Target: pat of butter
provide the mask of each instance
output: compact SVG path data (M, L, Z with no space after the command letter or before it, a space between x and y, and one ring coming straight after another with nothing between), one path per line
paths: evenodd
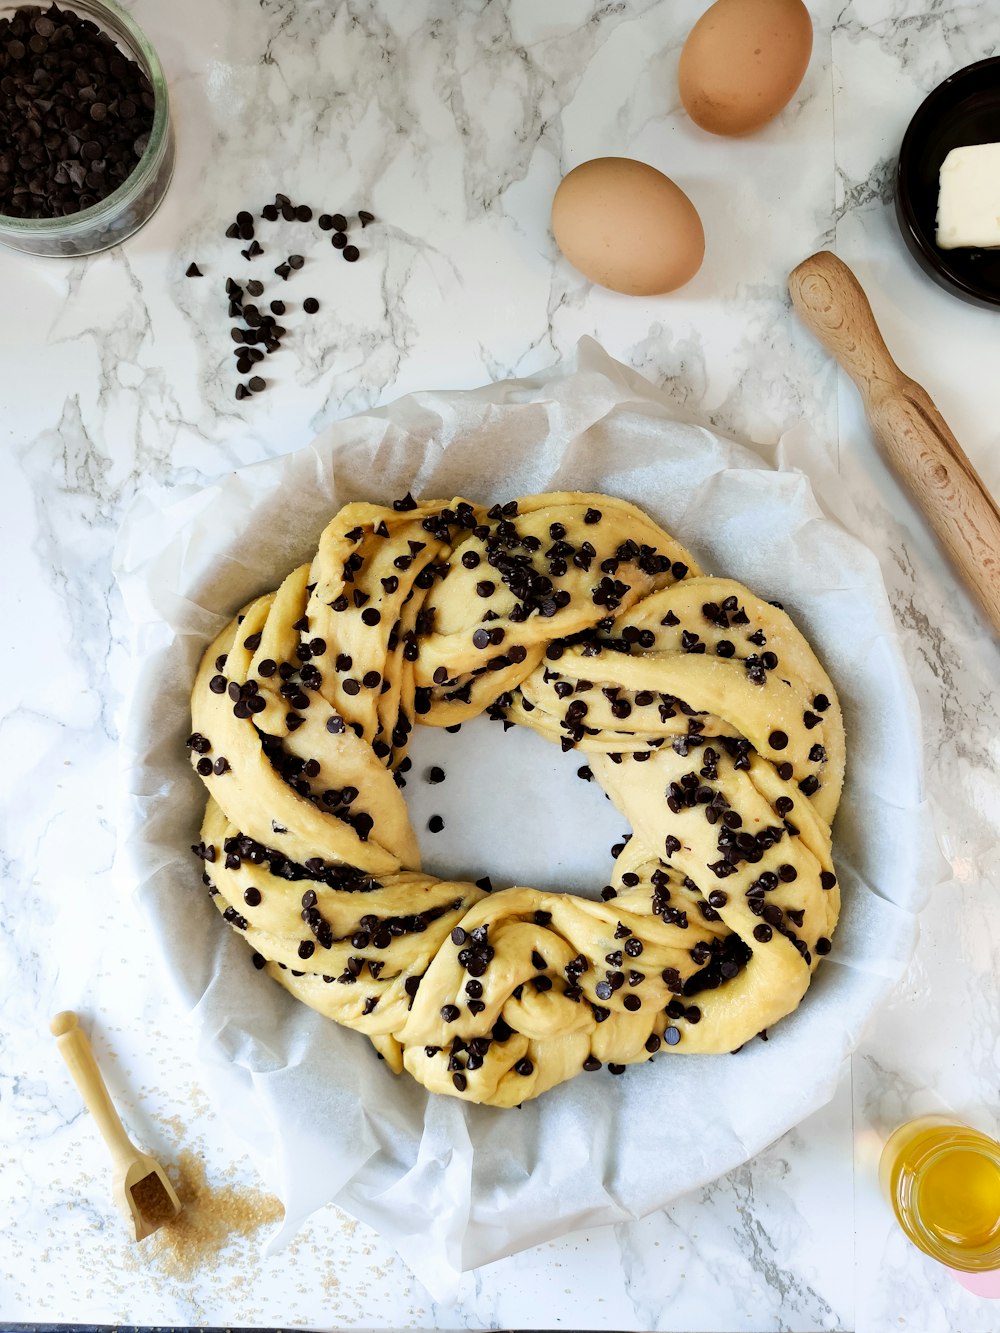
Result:
M1000 248L1000 142L957 147L948 153L940 169L936 241L938 248Z

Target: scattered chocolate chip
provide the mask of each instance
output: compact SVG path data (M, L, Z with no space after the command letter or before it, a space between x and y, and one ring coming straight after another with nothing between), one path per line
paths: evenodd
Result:
M430 818L427 825L429 832L436 833L442 831L445 825L442 816L434 814Z
M203 276L202 272L196 263L191 262L185 272L185 276L190 277L199 277Z
M311 315L316 313L319 308L319 303L317 299L313 297L308 297L303 302L303 308L304 312Z
M356 246L352 245L345 245L342 251L343 258L348 262L355 262L359 257L360 252Z

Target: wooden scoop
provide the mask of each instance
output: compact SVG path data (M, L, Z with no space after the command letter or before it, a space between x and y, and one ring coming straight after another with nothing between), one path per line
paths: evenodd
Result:
M176 1193L166 1174L153 1157L139 1152L128 1138L108 1092L87 1037L80 1027L77 1014L71 1011L62 1011L51 1020L50 1029L82 1096L110 1150L114 1167L113 1196L116 1204L135 1228L135 1239L141 1241L179 1213L181 1205Z
M869 423L882 452L910 492L971 591L977 597L995 629L1000 633L1000 510L926 391L901 371L890 356L863 291L850 269L832 253L823 250L802 262L790 275L789 288L793 305L805 324L847 372L861 393Z

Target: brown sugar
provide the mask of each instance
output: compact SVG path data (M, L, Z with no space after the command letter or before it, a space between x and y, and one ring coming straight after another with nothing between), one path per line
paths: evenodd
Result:
M181 1210L143 1243L141 1253L143 1264L151 1261L163 1275L186 1281L217 1266L228 1250L253 1237L265 1227L281 1220L284 1209L277 1198L259 1189L229 1185L210 1187L202 1160L186 1148L180 1153L177 1167L168 1169L181 1203Z
M132 1202L146 1223L153 1227L159 1227L175 1215L175 1206L158 1175L154 1172L139 1180L131 1189Z

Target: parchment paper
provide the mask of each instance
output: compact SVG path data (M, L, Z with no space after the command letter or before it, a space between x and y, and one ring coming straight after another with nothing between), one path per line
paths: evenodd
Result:
M126 794L118 869L155 935L177 994L194 1027L202 1068L217 1105L287 1209L279 1245L317 1208L331 1200L380 1231L438 1300L451 1296L458 1273L578 1228L638 1218L745 1161L832 1096L841 1064L908 960L915 938L915 915L939 874L923 792L919 718L875 557L821 510L802 472L772 469L746 449L681 420L667 397L584 339L575 359L539 376L467 392L420 393L331 426L308 448L228 475L206 489L147 494L129 511L116 552L116 572L135 630L135 683L124 736ZM848 776L833 843L845 904L833 946L798 1011L735 1056L658 1058L619 1077L582 1075L517 1110L495 1110L430 1095L407 1076L393 1077L362 1037L316 1015L250 966L248 946L218 919L191 854L206 797L186 761L189 686L204 645L240 605L309 557L327 520L349 499L389 501L410 489L417 497L465 497L487 503L545 490L601 490L636 501L690 548L707 572L730 575L783 604L814 645L841 694L848 736ZM540 780L557 749L480 722L453 736L417 740L471 777L452 784L458 811L427 853L430 869L595 895L611 870L606 830L623 831L598 794L572 776L582 757L568 755L558 782ZM511 823L518 811L490 803L499 790L523 792L533 818L552 801L561 831L551 853ZM407 796L431 810L416 762ZM808 455L801 431L778 454Z

